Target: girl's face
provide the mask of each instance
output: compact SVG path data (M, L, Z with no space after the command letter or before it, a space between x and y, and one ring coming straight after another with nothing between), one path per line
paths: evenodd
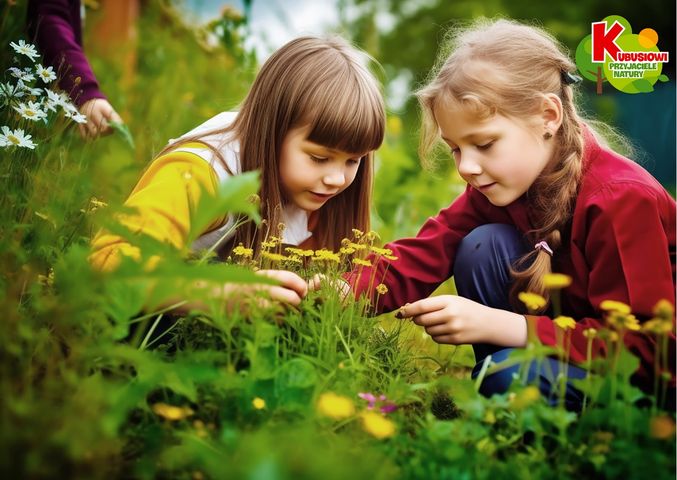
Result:
M367 153L357 154L333 150L308 140L309 126L289 129L283 141L279 166L282 187L288 199L300 208L309 212L317 210L323 206L329 199L339 194L353 182L358 171L361 159Z
M433 111L443 139L450 147L459 173L464 180L481 193L495 206L506 206L513 202L526 192L545 168L553 154L554 139L544 141L545 126L531 128L510 118L497 114L485 120L480 120L460 109L450 109L441 101Z

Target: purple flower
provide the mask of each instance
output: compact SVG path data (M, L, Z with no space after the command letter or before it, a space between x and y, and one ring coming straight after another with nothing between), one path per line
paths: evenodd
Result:
M376 405L379 404L379 411L385 414L390 413L397 410L398 406L394 402L389 402L386 396L382 394L377 396L371 393L365 392L358 393L358 397L368 402L367 409L372 411Z

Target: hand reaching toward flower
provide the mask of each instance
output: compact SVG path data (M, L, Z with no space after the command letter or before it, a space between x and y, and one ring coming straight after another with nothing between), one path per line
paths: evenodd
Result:
M112 129L107 122L111 122L123 123L121 118L106 99L100 98L95 98L87 101L80 107L80 112L87 116L87 123L79 126L80 133L83 138L93 139L101 135L107 135L112 133Z
M425 328L426 332L438 343L459 345L463 344L486 343L509 347L522 347L526 345L527 337L527 328L525 318L521 315L504 310L488 307L463 297L454 295L441 295L423 299L401 307L397 315L398 318L411 317L414 323Z
M323 284L327 284L337 292L341 301L345 301L350 296L351 290L350 284L341 278L330 279L330 278L323 274L315 274L308 282L308 287L309 291L318 291Z

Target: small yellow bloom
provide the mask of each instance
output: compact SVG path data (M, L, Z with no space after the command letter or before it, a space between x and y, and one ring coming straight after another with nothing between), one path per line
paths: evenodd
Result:
M554 290L562 289L567 287L571 285L572 279L568 276L563 274L555 273L548 273L543 276L543 282L544 288Z
M372 411L366 411L361 414L363 428L370 434L379 439L384 439L392 436L395 434L396 428L394 423L380 414Z
M314 255L316 253L312 250L309 250L301 249L293 247L287 247L286 246L285 251L293 255L297 255L301 257L309 257Z
M546 306L547 302L542 296L534 293L526 292L520 292L518 295L519 300L525 304L529 310L538 310Z
M281 234L286 228L286 227L285 223L281 222L279 222L277 228L279 233Z
M233 254L236 256L241 256L245 258L252 258L253 254L253 249L247 248L244 247L242 243L241 242L238 246L233 249Z
M641 327L642 331L647 332L658 334L660 335L670 333L673 329L672 321L667 321L660 318L654 318L644 323Z
M280 254L268 252L266 251L261 251L261 256L270 260L274 262L282 262L288 259L289 258L285 256Z
M353 234L356 239L358 239L362 237L364 233L361 231L357 229L352 229Z
M340 259L339 255L329 250L325 249L315 250L315 256L311 260L323 260L332 261L340 264Z
M653 312L656 317L672 320L675 312L674 306L669 300L663 299L658 301L654 307Z
M266 403L265 400L259 397L255 397L252 401L252 404L255 409L260 410L264 409L266 407Z
M576 322L573 318L566 316L559 316L554 319L554 323L560 328L564 330L569 329L575 329Z
M367 248L367 246L363 244L359 244L352 242L351 242L346 246L355 250L359 251L363 250Z
M172 421L176 421L181 420L193 415L194 411L188 407L179 407L170 405L163 403L157 403L152 406L153 412L162 417L168 420Z
M346 397L335 394L331 392L328 392L321 395L317 404L317 409L319 413L332 419L339 420L350 417L355 414L355 409L353 401Z
M372 252L382 256L388 255L392 255L392 250L384 248L374 247L376 246L371 246L370 248Z
M591 339L595 338L597 334L597 330L594 328L589 328L587 329L586 329L582 332L585 338Z
M363 266L366 267L371 267L372 265L370 261L357 258L354 258L352 262L357 265Z
M382 283L378 285L377 284L376 291L381 295L383 295L387 293L388 291L388 289L386 285Z
M622 302L611 300L605 300L600 304L600 308L605 311L616 312L623 314L630 314L631 310L630 306Z
M511 405L514 409L519 410L523 409L529 406L539 400L541 396L539 389L532 385L526 387L522 390L516 393L516 394L511 400Z
M352 254L356 251L354 248L348 247L341 247L339 251L340 253L344 255L348 255Z
M675 424L675 420L671 417L667 415L659 415L650 419L650 435L652 438L663 439L669 439L674 438L676 429Z
M340 369L344 369L345 367L345 365L343 361L341 361L340 363L339 361L338 368Z

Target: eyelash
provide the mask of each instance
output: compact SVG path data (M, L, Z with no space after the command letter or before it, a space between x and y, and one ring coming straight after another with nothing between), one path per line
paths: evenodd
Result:
M485 151L492 147L495 141L491 141L486 144L482 145L476 145L476 148L481 151ZM452 155L454 155L458 152L460 152L460 148L450 148L450 151Z
M313 155L309 155L310 159L314 162L319 164L323 164L329 160L329 158L325 157L318 157ZM355 165L359 164L359 159L350 159L346 161L351 165Z

